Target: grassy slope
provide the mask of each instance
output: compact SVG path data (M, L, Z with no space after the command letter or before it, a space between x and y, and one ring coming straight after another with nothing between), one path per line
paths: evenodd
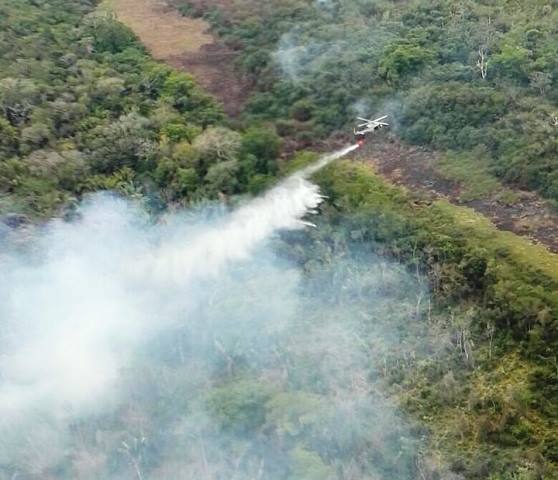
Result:
M404 408L430 427L432 448L451 461L453 469L464 473L467 478L496 478L554 478L558 475L556 439L558 435L556 403L558 390L555 350L558 307L558 256L511 233L499 231L484 218L470 210L440 201L429 206L421 205L409 194L378 179L369 167L344 162L318 175L338 214L354 216L354 222L378 248L424 270L432 285L436 306L429 321L436 331L444 331L455 339L445 361L423 359L394 385Z

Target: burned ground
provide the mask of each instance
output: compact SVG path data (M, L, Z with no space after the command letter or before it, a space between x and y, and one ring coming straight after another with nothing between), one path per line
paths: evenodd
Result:
M236 72L233 63L237 54L221 43L213 42L201 46L197 51L189 52L183 52L179 54L170 56L166 59L167 63L176 68L187 72L193 75L204 89L213 95L222 103L226 113L234 118L242 112L248 94L249 88L248 82Z
M154 58L163 61L176 68L192 74L204 89L220 101L229 115L235 116L240 113L247 97L248 84L236 71L234 67L235 53L221 42L211 33L209 24L203 20L190 18L183 16L166 2L161 0L111 0L106 3L115 13L118 19L129 26L146 46Z
M410 146L392 137L381 139L377 137L370 140L356 156L357 160L372 164L378 173L392 182L424 195L429 199L445 198L454 204L469 207L489 218L499 228L530 238L533 242L545 245L551 252L558 252L558 215L547 202L534 192L512 190L516 198L512 203L499 198L498 191L482 198L466 199L463 195L463 186L458 182L447 178L438 169L440 155L433 151L422 147Z

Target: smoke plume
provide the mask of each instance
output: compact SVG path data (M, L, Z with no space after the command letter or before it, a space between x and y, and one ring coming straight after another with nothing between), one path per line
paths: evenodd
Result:
M230 213L210 214L206 210L170 215L157 225L138 207L108 194L94 195L81 206L79 218L72 222L52 221L27 248L5 246L0 284L0 354L0 478L117 478L271 478L317 478L306 471L320 472L320 478L349 478L355 471L388 472L412 478L416 442L389 399L368 389L366 381L371 357L365 345L382 333L371 319L363 330L362 314L383 316L388 310L404 319L422 288L401 269L363 252L306 268L277 254L277 244L296 250L277 236L279 232L299 230L306 225L305 216L316 210L322 200L318 187L306 179L318 169L357 148L353 145L286 179L267 193ZM372 447L376 453L373 459L363 453Z

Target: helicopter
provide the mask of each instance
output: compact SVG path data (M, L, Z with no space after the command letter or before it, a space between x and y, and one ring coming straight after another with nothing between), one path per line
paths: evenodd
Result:
M367 134L372 133L377 130L390 125L384 121L389 115L385 115L376 119L372 120L361 117L357 117L357 120L364 122L359 124L354 128L353 132L355 137L360 145L363 144Z

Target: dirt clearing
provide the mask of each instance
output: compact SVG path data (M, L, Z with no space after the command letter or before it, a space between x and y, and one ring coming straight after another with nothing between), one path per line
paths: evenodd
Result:
M204 89L220 101L229 115L236 116L240 113L247 97L247 84L236 72L233 65L236 55L211 34L209 24L203 20L185 17L163 0L105 0L104 5L112 10L120 21L127 25L142 41L154 58L193 75Z
M497 227L531 239L535 243L544 245L552 252L558 253L558 214L543 200L536 193L514 190L514 202L507 202L501 199L496 192L474 200L465 200L462 187L457 181L450 181L437 171L438 157L437 153L424 148L407 145L395 138L371 139L366 147L355 155L356 160L373 164L378 173L393 183L404 186L412 191L420 192L431 200L444 198L455 204L469 207L489 218Z
M154 57L159 60L166 60L176 55L191 52L197 52L204 45L214 43L214 37L208 33L209 25L201 19L192 19L182 16L177 12L170 9L164 1L160 0L110 0L107 4L115 13L118 19L130 27L146 46Z

